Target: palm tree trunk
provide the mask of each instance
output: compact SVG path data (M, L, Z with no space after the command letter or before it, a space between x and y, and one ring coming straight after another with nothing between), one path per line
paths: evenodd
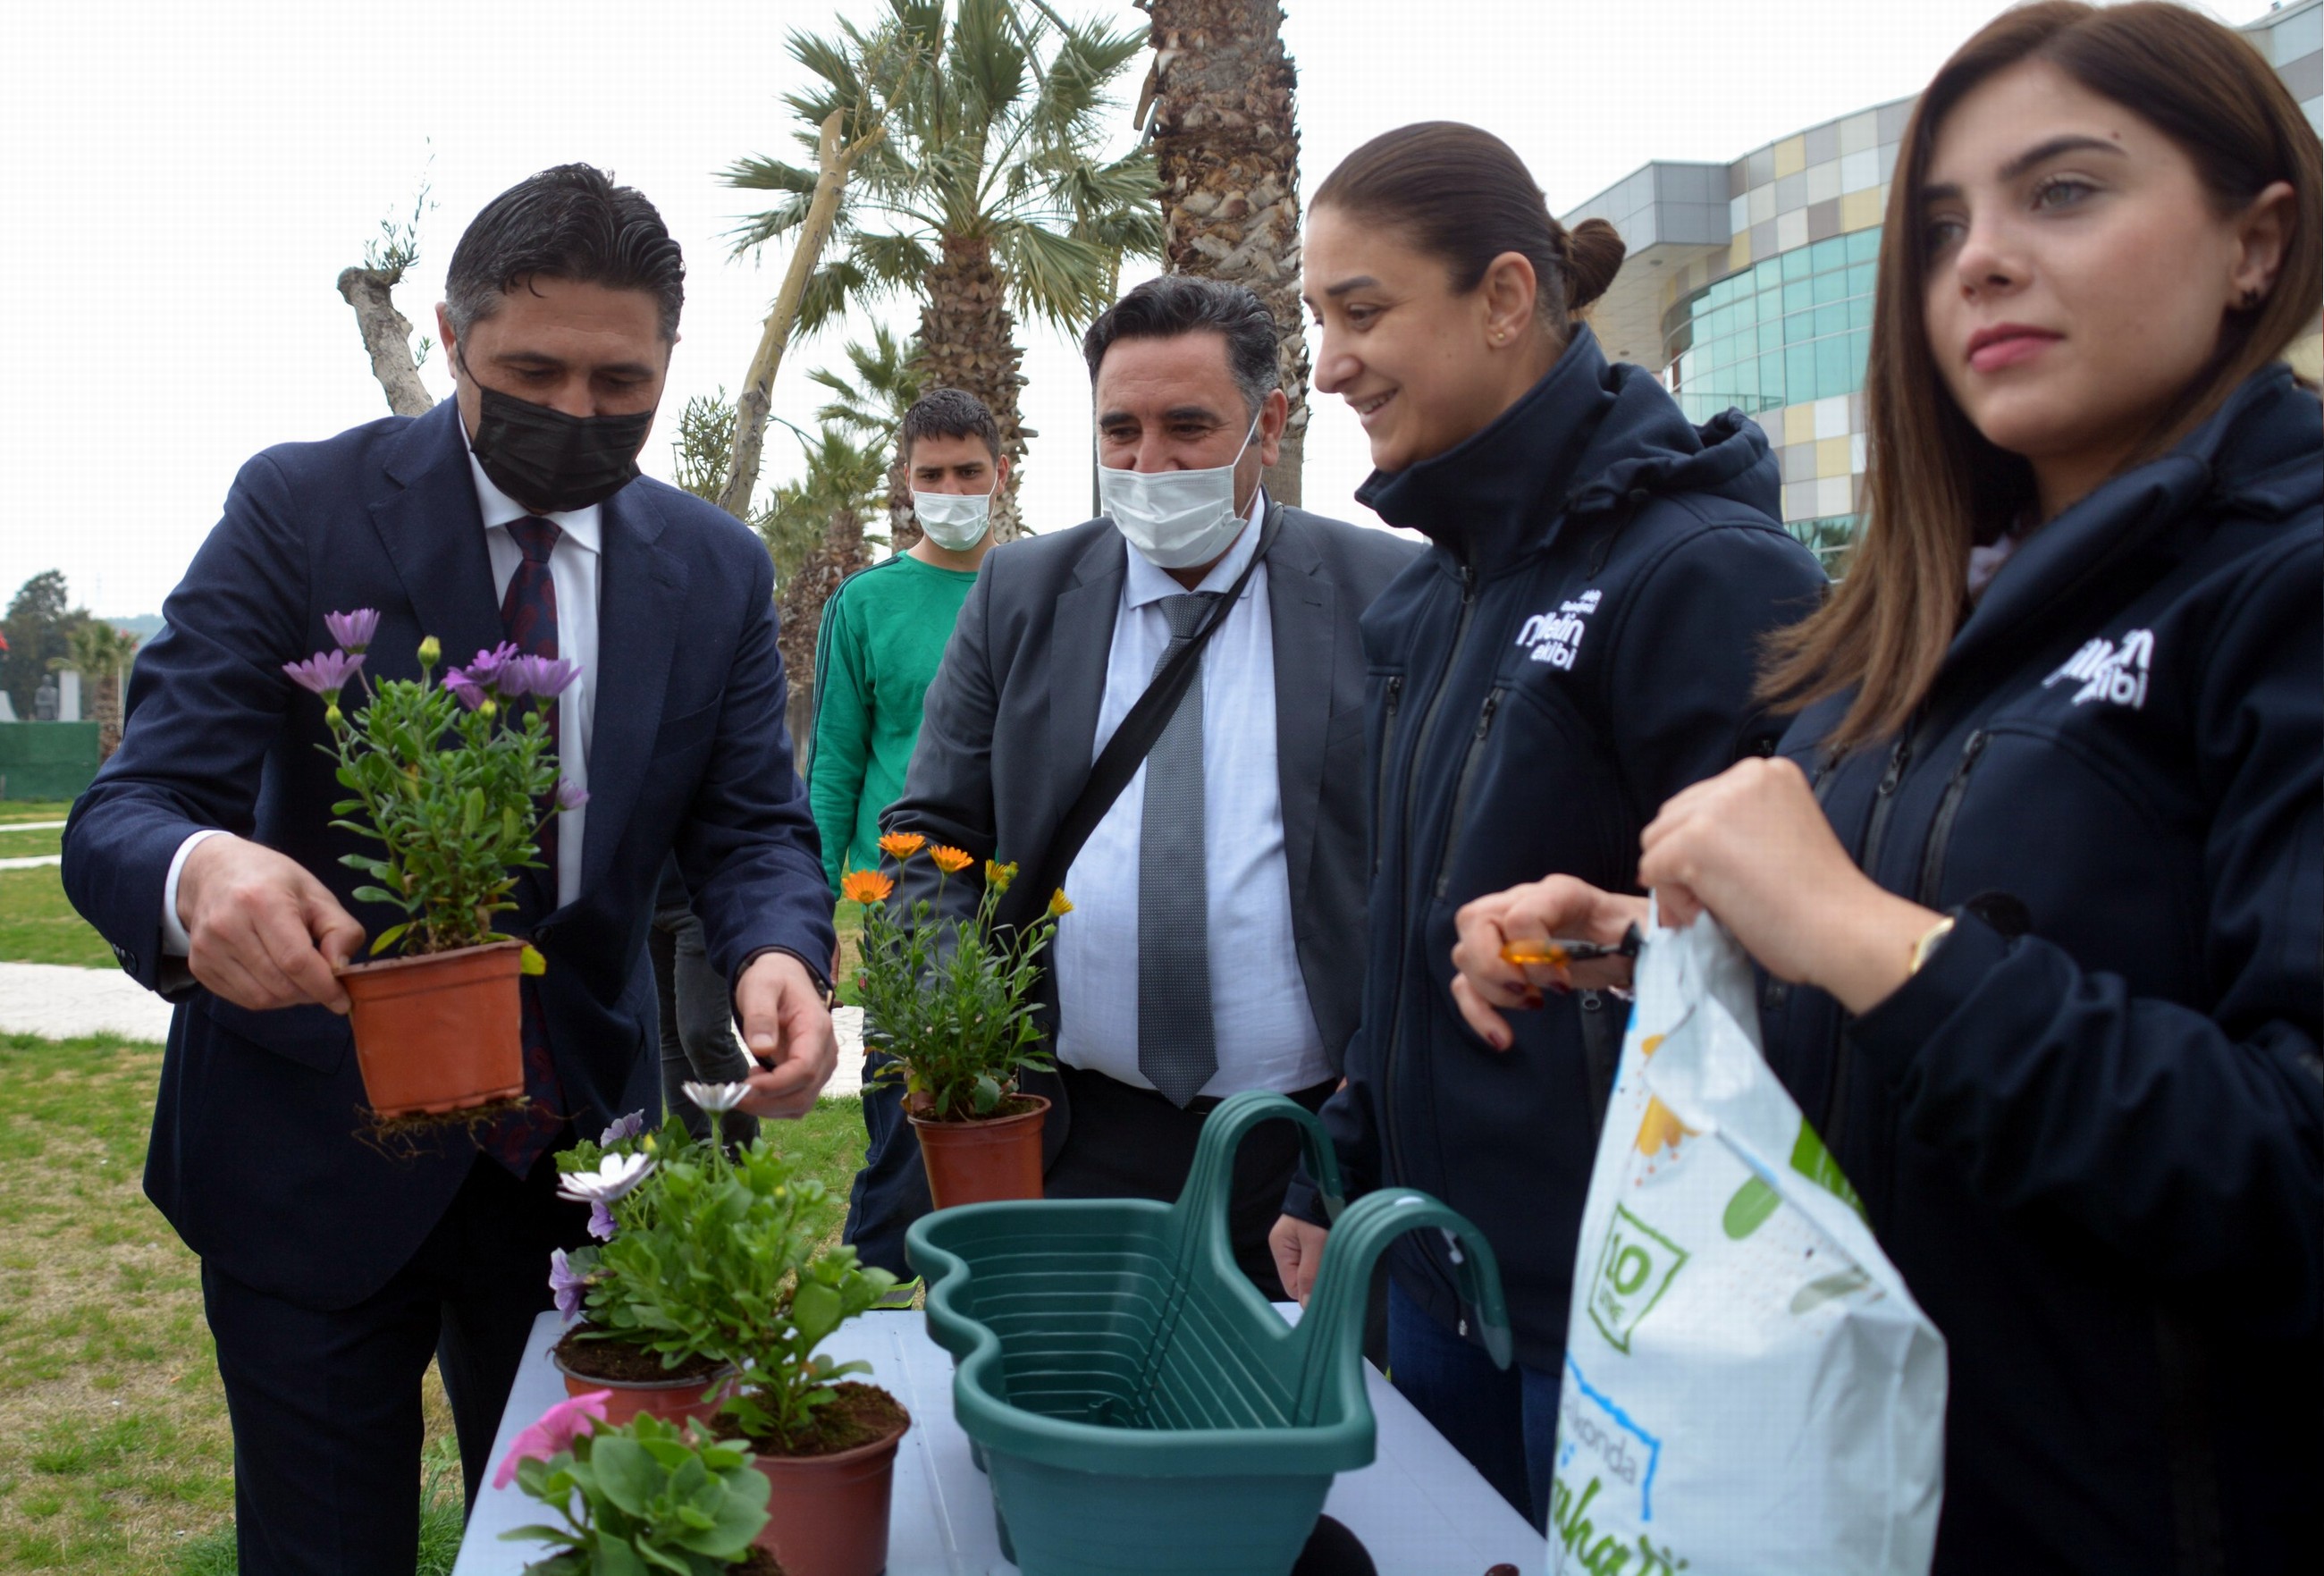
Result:
M100 763L109 759L119 747L122 733L120 678L117 671L108 671L94 680L93 714L99 726Z
M1004 285L984 239L945 236L942 238L940 260L926 275L918 353L913 364L924 392L949 385L977 396L991 409L999 431L1001 453L1010 463L1010 484L991 507L993 541L1014 539L1022 530L1016 501L1028 436L1019 420L1019 391L1027 381L1019 370L1022 352L1015 342L1013 318L1006 306ZM895 547L899 552L920 535L909 514L908 491L891 482L890 509ZM896 477L902 480L900 452Z
M871 138L849 145L842 143L843 111L834 109L818 128L818 176L807 212L800 224L791 261L763 328L737 401L737 419L727 475L715 502L738 519L749 519L751 499L756 487L771 400L771 387L814 270L835 226L841 198L855 160Z
M1151 0L1151 41L1157 52L1153 135L1168 238L1167 260L1171 270L1246 284L1267 304L1279 328L1281 382L1291 407L1279 456L1266 476L1267 486L1279 502L1299 504L1310 365L1300 300L1296 68L1282 48L1280 0Z
M779 600L779 647L788 687L786 714L798 760L805 760L811 742L816 648L825 604L847 576L865 567L862 521L853 509L835 511L822 545L807 557L782 588Z

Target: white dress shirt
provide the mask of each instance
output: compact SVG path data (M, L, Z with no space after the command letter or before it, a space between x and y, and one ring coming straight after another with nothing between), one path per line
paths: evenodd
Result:
M1200 1092L1215 1098L1254 1088L1289 1092L1325 1082L1332 1072L1310 1006L1294 941L1277 761L1276 695L1267 565L1262 562L1203 653L1201 667L1208 950L1218 1071ZM1065 880L1074 910L1061 922L1055 943L1060 1009L1057 1057L1065 1064L1151 1089L1138 1065L1139 855L1146 771L1143 764L1080 851ZM1095 760L1148 683L1171 637L1159 601L1187 589L1134 549L1130 549L1091 758ZM1263 492L1253 500L1248 528L1196 589L1223 594L1255 555L1267 504Z
M549 562L557 598L558 655L576 667L578 675L558 700L558 761L562 778L586 791L593 727L600 589L602 506L594 504L579 510L541 515L562 529ZM493 603L498 607L523 555L506 526L531 514L490 481L471 451L470 466L484 523L493 580ZM207 837L223 834L221 829L206 829L189 835L175 853L165 882L161 930L164 953L173 956L187 956L191 945L178 909L178 888L184 862L191 849ZM558 825L557 891L559 907L574 901L579 891L586 805L562 814ZM444 667L464 667L475 654L445 650Z

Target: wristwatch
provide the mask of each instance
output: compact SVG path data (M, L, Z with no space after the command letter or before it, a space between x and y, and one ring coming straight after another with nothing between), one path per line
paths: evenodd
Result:
M1956 918L1947 914L1917 939L1911 951L1908 966L1908 978L1917 974L1956 926Z

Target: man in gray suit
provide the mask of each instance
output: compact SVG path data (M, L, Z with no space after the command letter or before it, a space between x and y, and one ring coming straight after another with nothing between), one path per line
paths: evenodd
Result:
M1272 504L1259 484L1287 419L1272 318L1246 288L1171 275L1139 286L1093 324L1084 343L1095 389L1102 518L994 548L969 595L932 687L903 796L882 817L883 828L965 848L978 862L942 888L944 909L964 917L978 903L982 860L994 855L1035 871L1091 776L1092 765L1165 660L1240 583L1143 765L1090 833L1062 882L1075 907L1061 926L1041 987L1059 1071L1028 1082L1055 1102L1046 1130L1047 1195L1176 1197L1206 1116L1223 1097L1250 1088L1276 1089L1314 1110L1333 1090L1359 1012L1366 880L1365 667L1358 616L1418 551L1398 538ZM852 1201L847 1237L869 1260L901 1270L901 1232L928 1204L908 1126L866 1103L873 1143ZM1267 1124L1242 1146L1231 1216L1239 1262L1269 1296L1282 1295L1267 1240L1297 1150L1292 1129ZM890 904L938 896L926 861L916 861Z

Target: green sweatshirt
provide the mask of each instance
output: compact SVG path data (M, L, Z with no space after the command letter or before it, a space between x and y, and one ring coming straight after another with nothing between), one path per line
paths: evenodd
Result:
M816 669L816 716L809 776L810 805L821 837L825 871L835 895L843 870L878 869L879 816L900 793L921 723L923 700L976 575L939 568L901 553L847 579L826 603L819 632Z

